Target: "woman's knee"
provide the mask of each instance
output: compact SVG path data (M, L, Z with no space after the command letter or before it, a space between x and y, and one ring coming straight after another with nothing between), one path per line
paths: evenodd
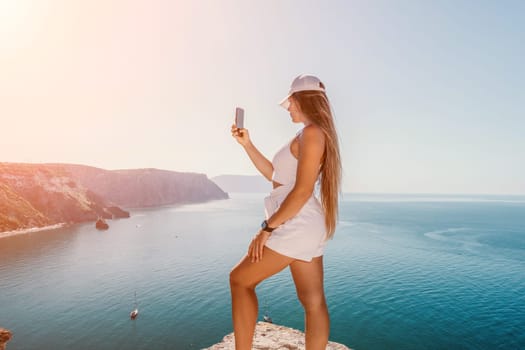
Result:
M238 288L255 288L255 286L249 279L244 276L246 275L240 272L238 268L234 268L230 273L229 277L230 287L231 289Z
M306 311L311 310L316 310L324 308L326 308L326 302L325 297L323 292L320 292L316 293L298 293L298 297L303 307Z

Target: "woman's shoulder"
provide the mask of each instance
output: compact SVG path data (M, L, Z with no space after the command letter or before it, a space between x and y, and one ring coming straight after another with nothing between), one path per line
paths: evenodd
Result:
M306 126L297 133L297 136L301 139L305 140L322 141L324 142L325 136L324 132L323 131L319 126L313 124L309 124L311 125Z
M309 147L307 148L313 147L317 149L324 149L325 145L325 134L319 126L311 124L303 128L297 136L299 147Z

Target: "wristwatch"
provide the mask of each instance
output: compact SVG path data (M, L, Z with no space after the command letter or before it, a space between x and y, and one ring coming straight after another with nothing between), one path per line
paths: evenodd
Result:
M263 231L269 232L271 233L274 229L275 231L275 228L269 227L268 224L267 220L265 220L261 223L261 227Z

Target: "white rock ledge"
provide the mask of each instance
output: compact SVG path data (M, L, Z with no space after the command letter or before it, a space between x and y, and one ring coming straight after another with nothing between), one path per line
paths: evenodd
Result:
M286 327L264 322L258 322L256 326L254 340L252 349L261 350L305 350L304 337L304 333L297 330ZM223 338L223 341L203 350L235 350L234 339L233 333L230 333ZM329 342L326 348L328 350L350 350L348 347L342 344L333 342Z

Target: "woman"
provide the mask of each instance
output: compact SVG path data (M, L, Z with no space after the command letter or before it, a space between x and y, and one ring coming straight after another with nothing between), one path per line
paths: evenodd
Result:
M334 235L338 213L338 199L341 177L341 166L337 136L325 87L317 77L309 75L300 75L292 83L289 94L280 104L289 111L293 122L305 124L303 129L274 156L271 162L260 153L250 140L248 130L232 127L232 136L241 144L256 167L273 185L273 190L264 200L266 216L259 231L251 241L247 254L230 272L230 282L232 301L232 313L236 350L251 350L258 310L258 305L255 288L258 283L289 266L293 277L298 297L305 311L305 322L306 350L326 349L329 333L329 317L323 288L323 251L326 240ZM321 203L314 194L314 189L318 179L320 183Z

